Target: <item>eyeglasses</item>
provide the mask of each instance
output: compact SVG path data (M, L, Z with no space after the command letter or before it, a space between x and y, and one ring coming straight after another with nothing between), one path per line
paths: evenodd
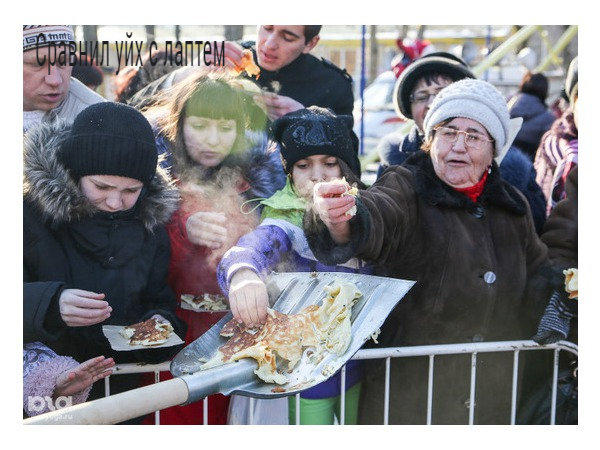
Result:
M485 144L494 142L494 139L490 140L483 137L482 135L474 133L470 133L456 129L441 126L434 128L437 137L443 142L448 144L452 144L456 143L460 134L464 134L464 142L467 147L479 150L483 148Z
M441 90L441 89L433 93L425 92L419 92L416 94L410 94L409 99L410 103L427 103L431 100L432 100L438 95Z

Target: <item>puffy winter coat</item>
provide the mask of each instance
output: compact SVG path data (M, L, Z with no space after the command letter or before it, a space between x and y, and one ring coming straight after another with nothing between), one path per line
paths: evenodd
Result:
M83 361L99 355L114 358L117 363L140 361L157 363L168 359L179 350L181 346L117 352L112 349L102 330L102 325L127 325L148 319L154 314L160 314L171 322L179 336L185 337L185 324L175 316L176 301L173 292L167 283L170 249L165 224L178 206L179 194L161 170L144 189L137 203L131 210L114 214L98 211L81 192L68 172L57 159L57 154L69 131L70 125L59 122L38 127L26 134L24 141L23 219L24 325L24 342L41 340L59 354ZM60 315L58 301L60 294L66 288L76 288L104 294L112 309L111 317L102 323L86 327L67 327Z
M49 412L52 406L64 407L85 402L91 390L91 385L65 399L56 398L54 404L48 404L47 398L52 398L56 388L58 376L77 367L80 364L71 357L58 355L48 347L39 342L23 344L23 411L26 416L33 416Z
M553 113L549 110L539 97L531 94L521 92L511 99L509 103L509 111L511 118L519 117L523 117L523 123L515 138L514 144L526 153L532 162L542 137L545 132L549 130L556 118Z

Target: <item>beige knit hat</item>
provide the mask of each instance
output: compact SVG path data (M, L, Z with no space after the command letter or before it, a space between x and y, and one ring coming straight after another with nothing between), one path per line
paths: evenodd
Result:
M72 26L68 25L23 25L23 51L31 50L37 47L43 47L52 44L57 45L61 43L68 44L75 44L74 32Z

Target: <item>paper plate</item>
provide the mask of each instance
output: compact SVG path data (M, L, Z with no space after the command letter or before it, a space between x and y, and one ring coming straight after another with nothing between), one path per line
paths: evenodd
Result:
M168 347L184 343L178 335L174 333L170 335L166 342L158 345L130 345L129 340L123 337L120 333L120 331L127 327L124 326L104 325L102 328L104 334L109 341L113 350L118 351L128 351L142 349L148 349Z

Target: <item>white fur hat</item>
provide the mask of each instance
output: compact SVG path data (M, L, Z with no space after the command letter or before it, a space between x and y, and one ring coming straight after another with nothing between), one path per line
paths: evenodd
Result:
M425 137L429 137L434 127L445 120L459 117L473 120L484 126L494 141L496 160L499 165L511 144L522 123L522 118L511 120L505 98L493 85L486 81L474 79L465 79L456 82L443 89L435 98L430 107L424 120Z

